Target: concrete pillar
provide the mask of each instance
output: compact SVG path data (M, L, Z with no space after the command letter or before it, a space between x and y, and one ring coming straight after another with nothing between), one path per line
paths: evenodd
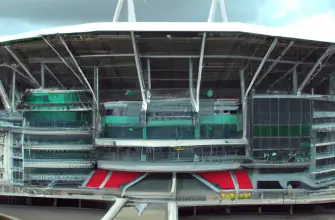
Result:
M231 212L230 207L228 205L225 210L226 210L226 214L230 214Z
M292 88L292 92L295 96L297 93L298 85L298 81L297 72L295 68L293 71L293 75L292 79L293 79L292 85L293 84Z
M329 83L329 95L335 95L335 73L334 71L330 74Z
M196 216L196 207L194 205L193 212L193 216Z
M262 207L260 205L258 208L258 214L261 214L262 212Z
M82 206L82 201L83 200L79 199L79 204L78 205L80 209Z
M56 207L57 207L57 198L55 198L53 202L53 206Z
M26 200L26 204L28 205L32 205L32 202L31 197L27 197Z
M290 205L290 215L293 215L293 205Z
M115 201L114 205L113 205L101 220L113 220L122 209L125 205L127 203L128 199L121 198L117 198Z

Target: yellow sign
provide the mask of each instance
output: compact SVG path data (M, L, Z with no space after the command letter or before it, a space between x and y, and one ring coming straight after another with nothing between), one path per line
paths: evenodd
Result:
M178 147L174 149L177 151L184 151L184 148L182 147Z
M230 192L228 193L221 193L221 198L224 199L234 200L235 199L250 199L252 195L252 193L245 192L244 194L243 192L239 193Z

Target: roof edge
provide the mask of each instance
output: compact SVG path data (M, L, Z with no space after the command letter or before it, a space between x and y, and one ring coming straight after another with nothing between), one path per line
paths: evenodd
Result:
M39 38L42 36L62 34L74 34L98 32L122 31L126 32L130 31L153 32L242 32L261 35L278 37L299 39L331 43L335 43L335 32L330 32L326 30L323 32L317 31L313 31L313 29L292 27L280 28L270 27L244 23L234 22L229 22L225 23L221 22L146 22L101 22L99 23L90 23L75 25L59 27L28 32L20 34L6 36L0 37L0 43L4 44L13 42L14 41L25 41L30 39Z

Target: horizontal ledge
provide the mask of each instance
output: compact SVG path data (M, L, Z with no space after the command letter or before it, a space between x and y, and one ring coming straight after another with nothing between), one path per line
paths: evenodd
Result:
M307 167L311 165L311 162L298 162L296 163L290 163L276 164L264 163L248 164L244 164L240 165L243 167L250 168L300 168Z
M314 145L317 147L318 147L330 145L335 145L335 142L327 142L323 143L318 143Z
M159 163L151 162L120 162L104 160L98 160L98 167L102 169L112 170L127 171L150 172L165 172L169 173L174 172L199 172L214 171L218 171L236 169L240 168L240 163L195 163L190 162L188 163L163 163L157 162Z
M95 139L95 145L101 147L178 147L195 146L199 146L222 145L245 145L249 142L245 139L201 139L179 140L145 140L141 139L127 140L126 139L122 140L105 138L101 138L99 139Z
M47 144L45 145L43 144L39 145L24 145L25 150L26 149L33 150L89 150L93 149L93 146L89 144L85 145L65 144Z
M24 167L27 168L93 168L93 164L91 162L79 161L78 162L74 161L70 161L54 160L54 161L46 159L47 160L41 161L36 160L32 161L24 161Z

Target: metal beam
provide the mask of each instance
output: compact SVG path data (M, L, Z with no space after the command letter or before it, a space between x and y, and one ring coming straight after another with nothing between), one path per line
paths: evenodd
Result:
M56 54L63 63L69 68L72 73L73 71L73 73L84 87L87 88L87 87L78 74L73 69L69 64L59 53L44 37L43 35L42 38L49 46ZM43 62L45 63L44 60Z
M48 72L57 82L62 88L66 88L65 87L53 73L44 63L44 67Z
M16 83L16 69L13 70L12 82L12 86L11 99L12 111L15 112L15 99Z
M293 79L292 84L293 84L292 87L292 91L294 95L297 94L298 80L297 76L297 72L295 68L293 71L293 75L292 79L293 77L292 81Z
M17 72L22 78L23 76L24 80L32 85L34 85L33 81L23 73L19 71L15 68L12 66L8 64L2 63L1 65L0 63L0 68L2 67L6 67L11 69L12 70L16 70L16 74Z
M76 59L74 56L66 43L63 38L59 35L59 38L62 43L69 54L78 70L82 76L87 85L89 89L92 94L95 104L98 106L97 100L93 90L90 84L85 76L84 72L83 72Z
M12 56L25 72L29 77L35 85L37 88L41 86L40 85L37 80L36 80L28 69L21 61L16 55L12 49L11 50L10 46L4 46L5 50Z
M119 18L120 13L123 5L124 0L119 0L114 14L113 21L113 22L117 22Z
M199 112L200 106L200 92L201 82L203 66L204 50L205 52L206 36L208 34L204 33L203 34L202 42L201 46L199 62L198 73L197 85L196 90L196 112Z
M311 69L300 85L297 91L297 95L301 95L302 92L304 88L308 83L313 75L314 73L314 76L318 74L319 70L320 72L324 66L324 63L326 63L328 59L332 56L335 51L335 45L330 45L332 46L328 47L324 54L322 55ZM323 64L322 62L325 60L325 61Z
M92 114L93 139L93 143L94 141L94 140L97 136L98 119L99 115L98 113L99 111L98 107L100 106L98 105L94 105L94 103L93 102L92 112L93 116ZM97 99L97 103L99 103L99 97L98 99L99 89L99 67L95 66L94 69L94 93Z
M45 76L44 78L45 74L45 67L42 61L40 65L41 65L41 73L40 71L41 77L41 88L44 88L45 86Z
M120 198L116 198L114 203L113 205L101 220L113 220L126 204L128 201L128 199Z
M131 36L133 48L135 56L135 60L138 77L139 82L141 91L142 101L142 110L145 111L147 110L147 103L146 90L143 78L141 62L140 58L138 54L138 51L135 36L134 32L131 32Z
M245 83L244 70L240 70L239 72L240 76L240 81L241 93L242 109L243 131L243 138L246 138L247 126L246 118L244 116L247 114L246 103L244 99L245 95Z
M294 66L281 77L275 81L275 82L270 85L270 87L274 87L277 83L286 78L292 71L296 70L299 65L303 64L307 64L307 63L306 63L302 62L307 59L314 51L315 50L312 50L304 56L301 61L295 63ZM314 63L309 63L308 64L312 65L314 65Z
M204 55L204 58L209 59L242 59L256 61L261 61L264 59L261 57L246 56L234 55ZM176 59L181 59L198 58L201 56L197 55L184 55L186 54L180 55L157 55L139 54L140 58L161 59L171 58ZM89 55L91 54L76 56L76 58L93 58L116 57L134 57L134 54L130 54L128 53L126 54L98 54L100 55L95 54ZM61 59L57 58L30 58L28 63L39 63L43 61L46 64L51 64L64 63ZM287 60L279 60L278 63L290 64L294 65L298 64L299 66L300 64L307 65L313 65L316 63L308 62L295 61ZM267 59L266 62L272 62L276 61L276 59ZM67 57L62 59L66 60L68 60L71 58ZM335 66L335 65L331 64L329 65L326 66Z
M255 84L255 87L257 87L262 81L272 70L275 66L288 51L294 44L294 41L291 41L289 44L282 52L277 58L269 67L267 70L260 78Z
M148 80L147 78L148 82L148 90L151 90L151 69L150 60L148 57L147 62L147 76Z
M261 71L267 59L270 55L273 50L277 44L278 42L278 38L275 38L271 45L270 46L267 52L258 68L247 89L245 94L245 98L244 96L245 100L246 98L248 95L248 94L253 86L254 83L257 78L257 77Z
M128 13L128 22L136 22L136 16L134 4L133 0L127 0L128 11L127 15Z
M196 105L197 107L194 95L194 90L193 85L194 87L193 71L193 64L192 59L189 59L189 84L190 100L194 111L196 111Z

